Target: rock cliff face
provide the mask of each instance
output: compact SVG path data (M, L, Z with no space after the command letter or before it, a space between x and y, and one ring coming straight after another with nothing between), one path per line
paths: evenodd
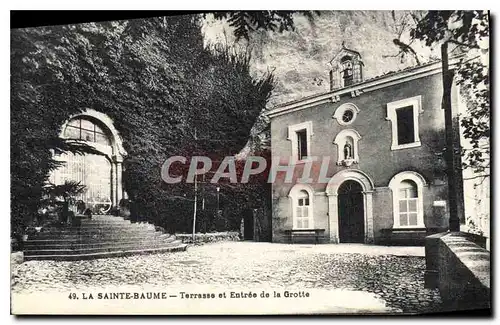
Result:
M249 41L241 40L236 44L231 27L225 22L215 21L209 17L204 21L205 42L224 42L245 50L251 49L253 74L260 75L273 70L277 84L267 108L287 102L330 90L329 72L331 59L341 50L343 41L346 47L360 52L364 63L363 76L364 80L416 65L416 60L411 56L398 56L399 48L392 42L402 34L400 39L406 42L409 36L408 19L409 12L399 11L322 11L312 22L300 14L294 14L295 30L280 32L259 31L251 34ZM268 123L261 117L254 126L249 142L239 155L243 157L249 153L266 146L268 137ZM416 42L411 45L418 54L420 63L424 63L437 54L432 50Z
M249 41L239 41L238 46L244 47L249 46L252 51L252 62L254 73L259 74L272 70L277 78L277 86L269 104L271 106L329 90L329 62L341 48L344 41L346 47L360 52L365 65L363 73L365 79L374 77L388 72L402 69L416 64L415 58L408 56L402 59L398 56L399 48L393 44L393 39L397 38L407 16L408 12L374 11L324 11L311 22L304 16L296 14L294 19L296 27L294 31L274 32L254 32ZM231 27L223 22L215 22L209 18L204 23L205 38L207 42L220 41L226 41L231 45L234 41ZM419 55L419 60L425 63L433 52L416 43L412 45ZM402 36L403 40L408 37L406 32Z

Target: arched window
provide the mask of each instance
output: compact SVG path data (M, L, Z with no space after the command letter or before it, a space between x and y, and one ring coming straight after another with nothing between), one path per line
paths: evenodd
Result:
M342 48L334 57L330 62L332 68L330 72L330 89L333 90L337 88L349 87L350 86L363 81L362 70L363 63L360 52L348 49L342 43Z
M344 87L349 86L354 83L353 82L353 68L352 57L347 55L343 57L342 56L341 62L343 83Z
M310 204L310 199L308 194L305 190L301 190L297 198L296 217L296 228L306 228L304 229L310 228L309 226L310 212L309 214Z
M110 146L111 144L109 137L103 129L103 128L93 121L88 119L76 118L68 122L63 135L65 138L72 139L82 140L91 142L103 145Z
M418 211L418 193L417 186L414 181L409 180L405 180L400 183L399 190L399 226L410 226L418 224L418 217L417 219Z
M291 190L289 196L292 202L293 229L310 229L314 228L313 207L313 190L305 184L296 184Z
M393 204L394 228L404 228L425 227L424 221L423 200L423 188L425 184L425 181L422 176L414 172L403 172L394 176L389 183L393 196Z

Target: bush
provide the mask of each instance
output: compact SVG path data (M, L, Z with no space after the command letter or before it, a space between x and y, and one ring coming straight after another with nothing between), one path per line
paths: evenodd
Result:
M248 55L223 46L205 46L199 20L196 15L134 20L20 29L11 30L11 65L16 67L11 73L11 207L12 235L19 235L37 213L49 172L60 165L51 158L55 149L57 153L77 150L58 138L61 126L70 117L90 107L109 116L119 132L128 155L125 160L123 179L126 190L133 203L129 208L131 221L149 221L171 231L192 229L192 184L164 184L158 174L166 157L178 155L189 156L211 153L219 157L238 153L246 144L252 127L268 101L274 82L271 74L256 79L251 75ZM229 139L225 142L211 141L213 139ZM128 212L120 207L120 214ZM177 199L187 193L187 198Z

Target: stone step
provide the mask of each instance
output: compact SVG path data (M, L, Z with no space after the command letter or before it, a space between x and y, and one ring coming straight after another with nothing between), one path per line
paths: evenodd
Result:
M133 241L134 240L118 241L114 240L86 242L76 241L62 241L55 243L45 241L31 242L25 242L24 247L25 250L46 249L70 249L87 248L110 247L120 245L127 245L136 244L145 245L149 243L169 243L175 241L176 237L173 235L168 235L163 237L161 236L153 238L141 238L137 240Z
M81 225L74 225L65 227L49 229L46 231L54 232L83 229L83 230L92 229L157 229L154 225L147 223L142 223L138 224L103 224Z
M93 218L83 217L77 218L82 222L109 222L124 222L122 221L130 222L130 220L127 220L121 217L115 216L95 215L91 217Z
M72 230L84 230L101 229L105 230L110 229L156 229L155 225L143 223L141 224L124 224L108 225L110 224L104 225L92 225L72 226L65 227L63 228L47 229L43 232L55 232Z
M107 228L118 227L133 228L152 227L156 227L152 224L148 223L96 223L94 224L82 224L69 227L68 228Z
M85 220L125 220L123 217L111 215L101 214L94 214L92 217L92 219L88 219L88 217L82 216L82 219Z
M171 252L175 252L186 251L187 245L185 244L180 244L176 246L166 247L157 247L150 249L129 250L121 251L105 252L82 254L60 255L25 255L24 258L25 261L34 260L55 260L64 261L83 260L104 258L128 256L142 254L164 253Z
M135 232L131 233L102 233L88 234L76 235L78 234L70 235L61 235L56 237L48 236L33 237L30 241L58 241L62 240L67 241L92 241L96 242L106 240L127 240L132 237L135 238L141 238L158 237L160 233L149 232L151 233L142 233Z
M96 243L104 241L115 241L119 242L134 241L142 240L150 238L158 238L164 234L156 233L150 234L147 236L117 236L112 238L106 237L107 238L97 237L92 237L80 236L71 238L58 238L36 239L28 239L25 244L35 243L34 244L40 243L47 244L60 244L76 242L85 243Z
M120 227L134 226L138 224L134 223L127 223L123 222L121 223L115 222L116 223L106 222L96 222L94 223L86 223L76 224L73 226L72 227L86 228L91 227L89 228L96 227Z
M25 250L25 254L30 256L49 255L66 255L85 254L106 252L129 251L134 250L151 249L163 247L173 247L178 246L183 243L178 240L167 243L161 242L152 242L141 244L137 243L133 243L128 245L116 245L116 242L114 245L105 247L79 248L70 248L48 249L43 249Z
M168 234L157 231L154 225L147 223L133 223L120 217L99 215L89 219L80 219L81 223L77 226L72 226L46 231L29 237L24 244L25 260L73 260L92 259L140 254L182 251L188 246L176 239L175 235Z
M80 224L83 225L98 225L102 224L115 225L126 224L128 225L133 224L137 224L137 222L135 223L133 223L129 220L122 219L112 220L100 220L89 219L85 220L80 220Z
M80 225L101 225L105 224L108 225L119 225L123 224L128 225L132 224L136 224L138 223L133 223L129 220L120 219L114 220L100 220L88 219L86 220L80 220Z
M45 232L41 232L33 235L29 238L35 239L56 238L61 238L75 236L83 236L104 235L129 234L133 234L144 235L156 233L157 231L154 229L142 228L144 229L78 229L55 231Z
M91 227L83 228L69 228L63 229L56 231L50 231L53 233L60 233L62 234L67 233L90 232L106 232L129 231L157 231L155 227L147 227L143 226L141 227L95 227L89 228Z
M137 224L137 221L136 223L132 223L130 220L126 220L121 218L120 219L114 220L93 220L95 219L80 220L80 222L75 222L81 225L98 225L102 224L113 225L127 224L128 225L133 224Z
M104 233L127 232L161 232L152 227L139 227L135 228L125 227L115 227L113 228L68 228L57 230L49 230L38 232L30 236L32 237L40 235L46 235L51 234L55 237L59 235L73 234L86 233Z

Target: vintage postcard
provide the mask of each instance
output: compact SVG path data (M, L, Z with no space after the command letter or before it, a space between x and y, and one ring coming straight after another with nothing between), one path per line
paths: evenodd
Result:
M120 13L62 12L57 20L41 23L30 21L26 12L12 12L10 57L11 233L11 314L18 315L381 315L433 315L463 311L485 315L490 313L490 88L489 50L490 14L487 10L459 11L266 11Z

